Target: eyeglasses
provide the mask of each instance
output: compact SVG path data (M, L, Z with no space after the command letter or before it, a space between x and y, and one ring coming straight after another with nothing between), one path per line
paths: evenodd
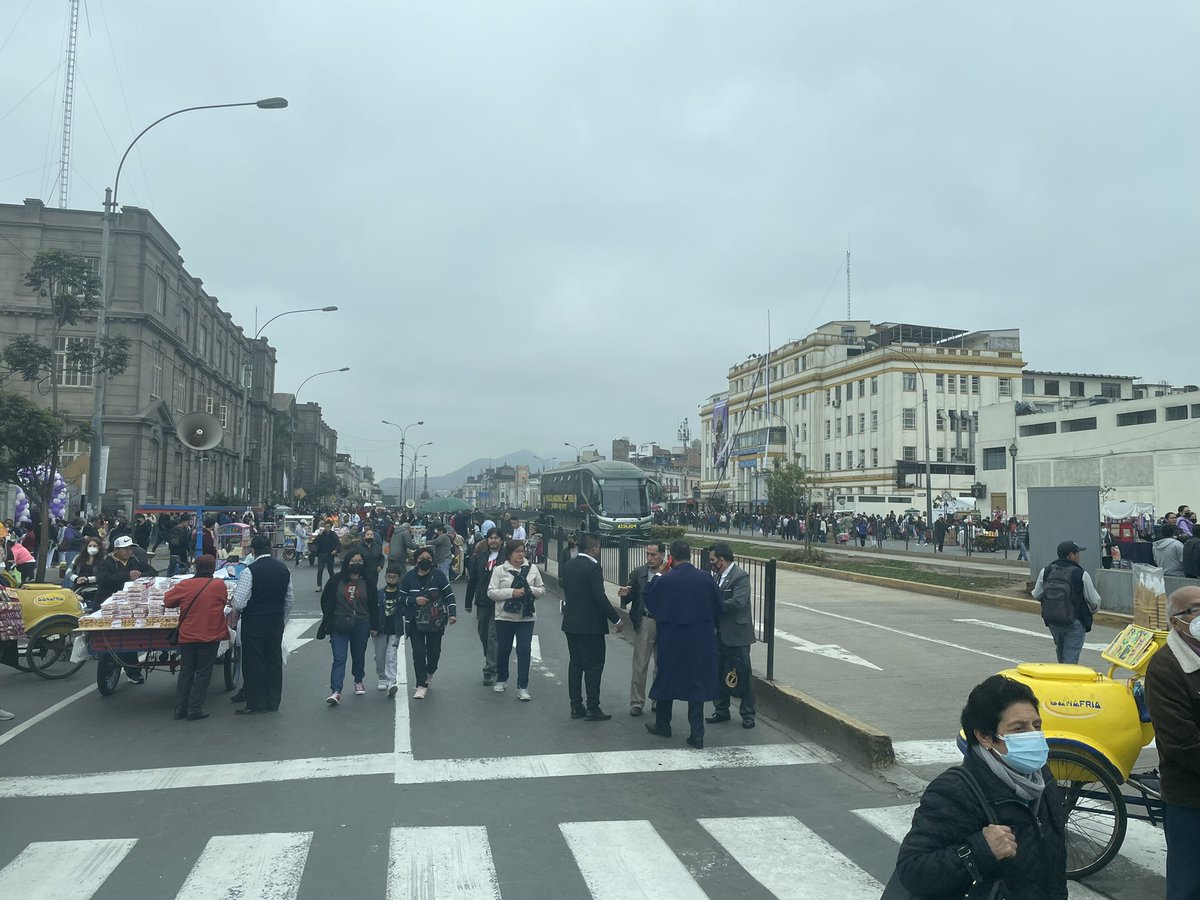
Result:
M1185 616L1192 616L1200 614L1200 606L1196 606L1171 614L1170 618L1175 618Z

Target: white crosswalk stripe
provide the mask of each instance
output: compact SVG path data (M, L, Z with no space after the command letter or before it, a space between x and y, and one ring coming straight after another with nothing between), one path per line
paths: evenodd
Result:
M459 900L500 900L500 892L486 830L483 826L461 827L398 827L391 830L390 850L386 898L390 900L436 900L440 898L455 898Z
M905 804L897 806L861 809L852 811L858 816L899 844L909 831L917 804ZM1068 896L1073 900L1103 900L1103 896L1081 884L1071 881L1068 885Z
M298 892L313 834L309 832L219 836L211 838L177 896L176 900L294 900Z
M48 842L31 843L8 865L0 871L0 897L27 900L89 900L135 845L138 839L111 839L105 840Z
M562 823L560 828L575 859L593 900L707 900L707 896L648 821Z
M793 817L770 817L702 819L698 821L749 874L781 900L823 900L834 897L844 900L877 900L883 886L827 842Z

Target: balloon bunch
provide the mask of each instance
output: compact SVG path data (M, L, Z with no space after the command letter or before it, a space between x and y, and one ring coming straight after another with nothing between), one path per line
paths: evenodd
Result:
M53 483L50 504L51 515L56 518L65 518L69 501L69 495L67 483L60 472L56 471L53 474ZM20 522L26 522L31 520L29 515L30 499L22 489L18 488L16 496L16 507L13 521ZM20 471L19 475L27 481L45 482L49 476L48 468L43 466L36 469L25 469Z

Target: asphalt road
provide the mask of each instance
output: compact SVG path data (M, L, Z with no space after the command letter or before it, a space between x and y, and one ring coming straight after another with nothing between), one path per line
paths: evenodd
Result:
M0 897L41 898L517 898L877 898L916 798L761 718L756 729L710 725L703 752L687 748L681 709L673 739L652 737L628 711L629 644L610 636L602 703L614 719L602 723L569 720L565 684L566 651L554 598L540 603L531 704L481 685L480 652L469 616L451 628L428 700L388 699L374 689L374 667L368 650L368 694L327 708L329 644L313 640L317 603L312 569L297 571L298 597L282 707L279 714L238 718L222 692L210 694L211 719L193 723L172 721L173 676L155 672L142 687L122 682L115 694L104 699L94 691L94 663L69 680L49 682L7 670L0 672L0 701L20 717L0 728ZM825 617L798 608L784 627L815 643L836 637L884 673L825 655L793 651L809 693L837 684L848 698L908 681L910 706L958 708L968 675L930 682L917 663L934 657L894 635L833 619L837 634L819 633ZM1138 860L1119 859L1096 879L1103 893L1075 890L1073 897L1140 898L1162 894L1162 881ZM835 598L811 585L804 596L788 588L787 601L891 624L901 612L868 597ZM941 739L947 726L941 717L910 734ZM917 774L939 771L934 749L912 763ZM1036 641L976 627L985 638ZM987 618L976 608L953 604L957 614Z

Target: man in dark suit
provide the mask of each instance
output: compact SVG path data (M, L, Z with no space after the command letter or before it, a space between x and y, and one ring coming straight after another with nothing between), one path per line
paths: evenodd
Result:
M633 655L630 700L630 716L640 716L645 702L647 674L656 655L656 626L654 615L645 608L644 591L648 581L665 570L666 547L660 542L651 542L645 546L646 564L637 567L630 572L628 584L618 589L622 608L629 606L630 620L635 633L633 639L634 650Z
M721 675L721 695L714 705L714 713L704 721L713 724L730 720L730 699L734 690L740 694L740 713L743 727L749 729L755 727L755 702L750 652L750 646L755 642L750 575L734 563L734 555L729 543L717 542L709 552L709 564L721 595L721 612L718 627L719 671ZM739 672L736 686L728 684L725 675L735 666Z
M658 629L658 669L649 695L657 702L655 724L645 724L649 733L670 738L673 699L687 701L690 733L686 743L697 749L704 749L704 702L718 699L718 684L716 626L721 610L721 601L714 579L690 564L690 546L682 540L671 543L670 570L661 576L656 570L645 586L643 595L647 612L653 615Z
M605 596L602 572L598 559L600 540L596 535L586 534L579 538L579 554L560 569L560 581L565 598L561 628L566 635L569 652L568 685L572 719L585 718L592 721L608 720L612 717L602 711L599 704L601 679L605 660L605 640L609 622L615 623L617 632L623 630L619 614ZM583 704L582 682L586 682L587 706Z

